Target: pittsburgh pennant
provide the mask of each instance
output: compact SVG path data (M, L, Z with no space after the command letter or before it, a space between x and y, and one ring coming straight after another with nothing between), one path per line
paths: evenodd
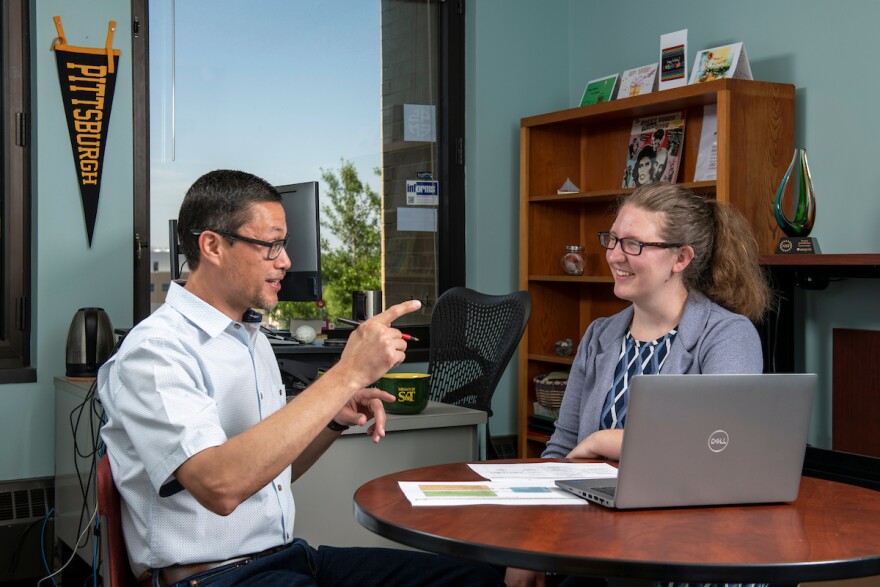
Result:
M113 96L115 91L116 73L120 51L112 49L115 21L110 21L105 48L86 48L67 45L59 15L54 18L58 37L54 40L53 48L55 52L62 95L77 174L86 224L89 248L91 245L96 221L103 163Z

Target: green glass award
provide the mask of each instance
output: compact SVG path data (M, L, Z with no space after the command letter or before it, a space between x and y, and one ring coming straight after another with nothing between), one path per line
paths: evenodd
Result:
M795 148L791 163L785 173L775 199L774 213L778 224L787 236L780 239L775 252L784 254L789 253L811 254L820 252L817 240L808 236L814 224L816 207L812 182L805 149L801 148ZM790 183L791 184L793 217L788 219L783 210L783 200Z

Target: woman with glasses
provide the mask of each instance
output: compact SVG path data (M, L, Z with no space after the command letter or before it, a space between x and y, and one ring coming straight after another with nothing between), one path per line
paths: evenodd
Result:
M662 373L675 374L704 373L761 373L763 369L762 348L755 325L769 306L771 293L757 260L757 243L744 216L728 206L669 183L657 183L638 188L622 201L610 231L598 234L614 279L614 294L632 304L617 315L595 320L586 330L573 364L556 427L543 457L619 458L626 416L629 382L633 376Z
M555 431L541 457L606 458L619 459L625 422L630 379L641 374L761 373L763 369L762 347L755 325L770 305L771 293L757 260L758 245L745 218L732 208L672 184L660 182L638 188L622 200L610 231L597 235L614 278L614 294L632 304L618 314L593 321L582 338L571 370ZM508 569L505 578L508 586L544 585L544 577L531 571ZM566 586L602 585L605 581L579 577L554 577Z

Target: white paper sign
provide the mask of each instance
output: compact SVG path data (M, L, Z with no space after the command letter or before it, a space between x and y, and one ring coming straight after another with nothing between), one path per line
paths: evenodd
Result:
M404 231L427 232L437 232L437 210L434 208L407 208L399 207L397 210L397 231Z
M434 105L403 104L403 113L404 141L411 141L432 142L436 142L436 109Z
M406 191L407 205L439 205L439 185L437 180L406 180Z

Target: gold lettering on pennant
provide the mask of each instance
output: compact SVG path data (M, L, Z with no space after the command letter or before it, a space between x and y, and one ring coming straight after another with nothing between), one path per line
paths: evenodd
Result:
M108 68L104 66L93 66L67 62L67 68L70 72L67 78L71 95L78 93L77 97L71 99L71 104L85 107L73 109L74 129L76 137L78 166L82 184L96 185L98 181L99 162L101 154L100 136L103 130L103 114Z
M96 77L105 78L107 74L107 66L92 66L68 62L67 65L67 69L76 69L85 76L90 77Z

